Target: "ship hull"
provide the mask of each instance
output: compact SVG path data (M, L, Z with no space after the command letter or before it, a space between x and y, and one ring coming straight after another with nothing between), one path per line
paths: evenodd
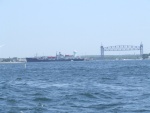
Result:
M84 59L80 59L82 58L78 59L52 59L54 60L50 59L44 59L30 58L26 58L26 61L29 62L53 62L66 61L84 61Z

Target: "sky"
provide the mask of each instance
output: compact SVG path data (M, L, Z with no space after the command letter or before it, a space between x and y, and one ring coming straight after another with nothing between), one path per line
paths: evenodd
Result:
M5 46L0 46L0 58L7 57L31 57L36 55L43 56L52 56L56 54L56 52L61 52L64 54L71 54L75 51L77 51L77 55L100 55L100 48L101 44L105 47L109 46L122 45L133 45L138 46L142 42L144 46L144 53L150 53L150 0L0 0L0 44ZM131 51L137 54L140 52L138 51ZM115 54L121 54L116 52Z

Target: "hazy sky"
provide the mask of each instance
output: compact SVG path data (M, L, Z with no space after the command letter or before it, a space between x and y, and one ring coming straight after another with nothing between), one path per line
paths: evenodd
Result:
M104 46L123 45L140 45L141 41L144 45L144 53L150 53L150 0L0 0L0 45L4 44L6 45L0 48L0 57L24 57L33 56L37 53L39 55L55 55L56 51L60 51L65 54L71 54L75 49L78 53L78 55L89 55L93 54L96 55L100 54L100 49L101 42Z

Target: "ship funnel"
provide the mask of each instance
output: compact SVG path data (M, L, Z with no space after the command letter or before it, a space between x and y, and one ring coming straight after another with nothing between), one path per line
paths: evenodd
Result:
M76 57L77 52L75 51L73 51L73 56Z

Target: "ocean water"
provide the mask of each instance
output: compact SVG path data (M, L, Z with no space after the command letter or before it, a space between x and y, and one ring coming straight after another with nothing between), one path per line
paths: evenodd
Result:
M128 61L95 61L73 62L63 62L31 63L27 63L26 66L22 63L10 64L0 64L0 113L150 113L150 61L146 60L132 60Z

